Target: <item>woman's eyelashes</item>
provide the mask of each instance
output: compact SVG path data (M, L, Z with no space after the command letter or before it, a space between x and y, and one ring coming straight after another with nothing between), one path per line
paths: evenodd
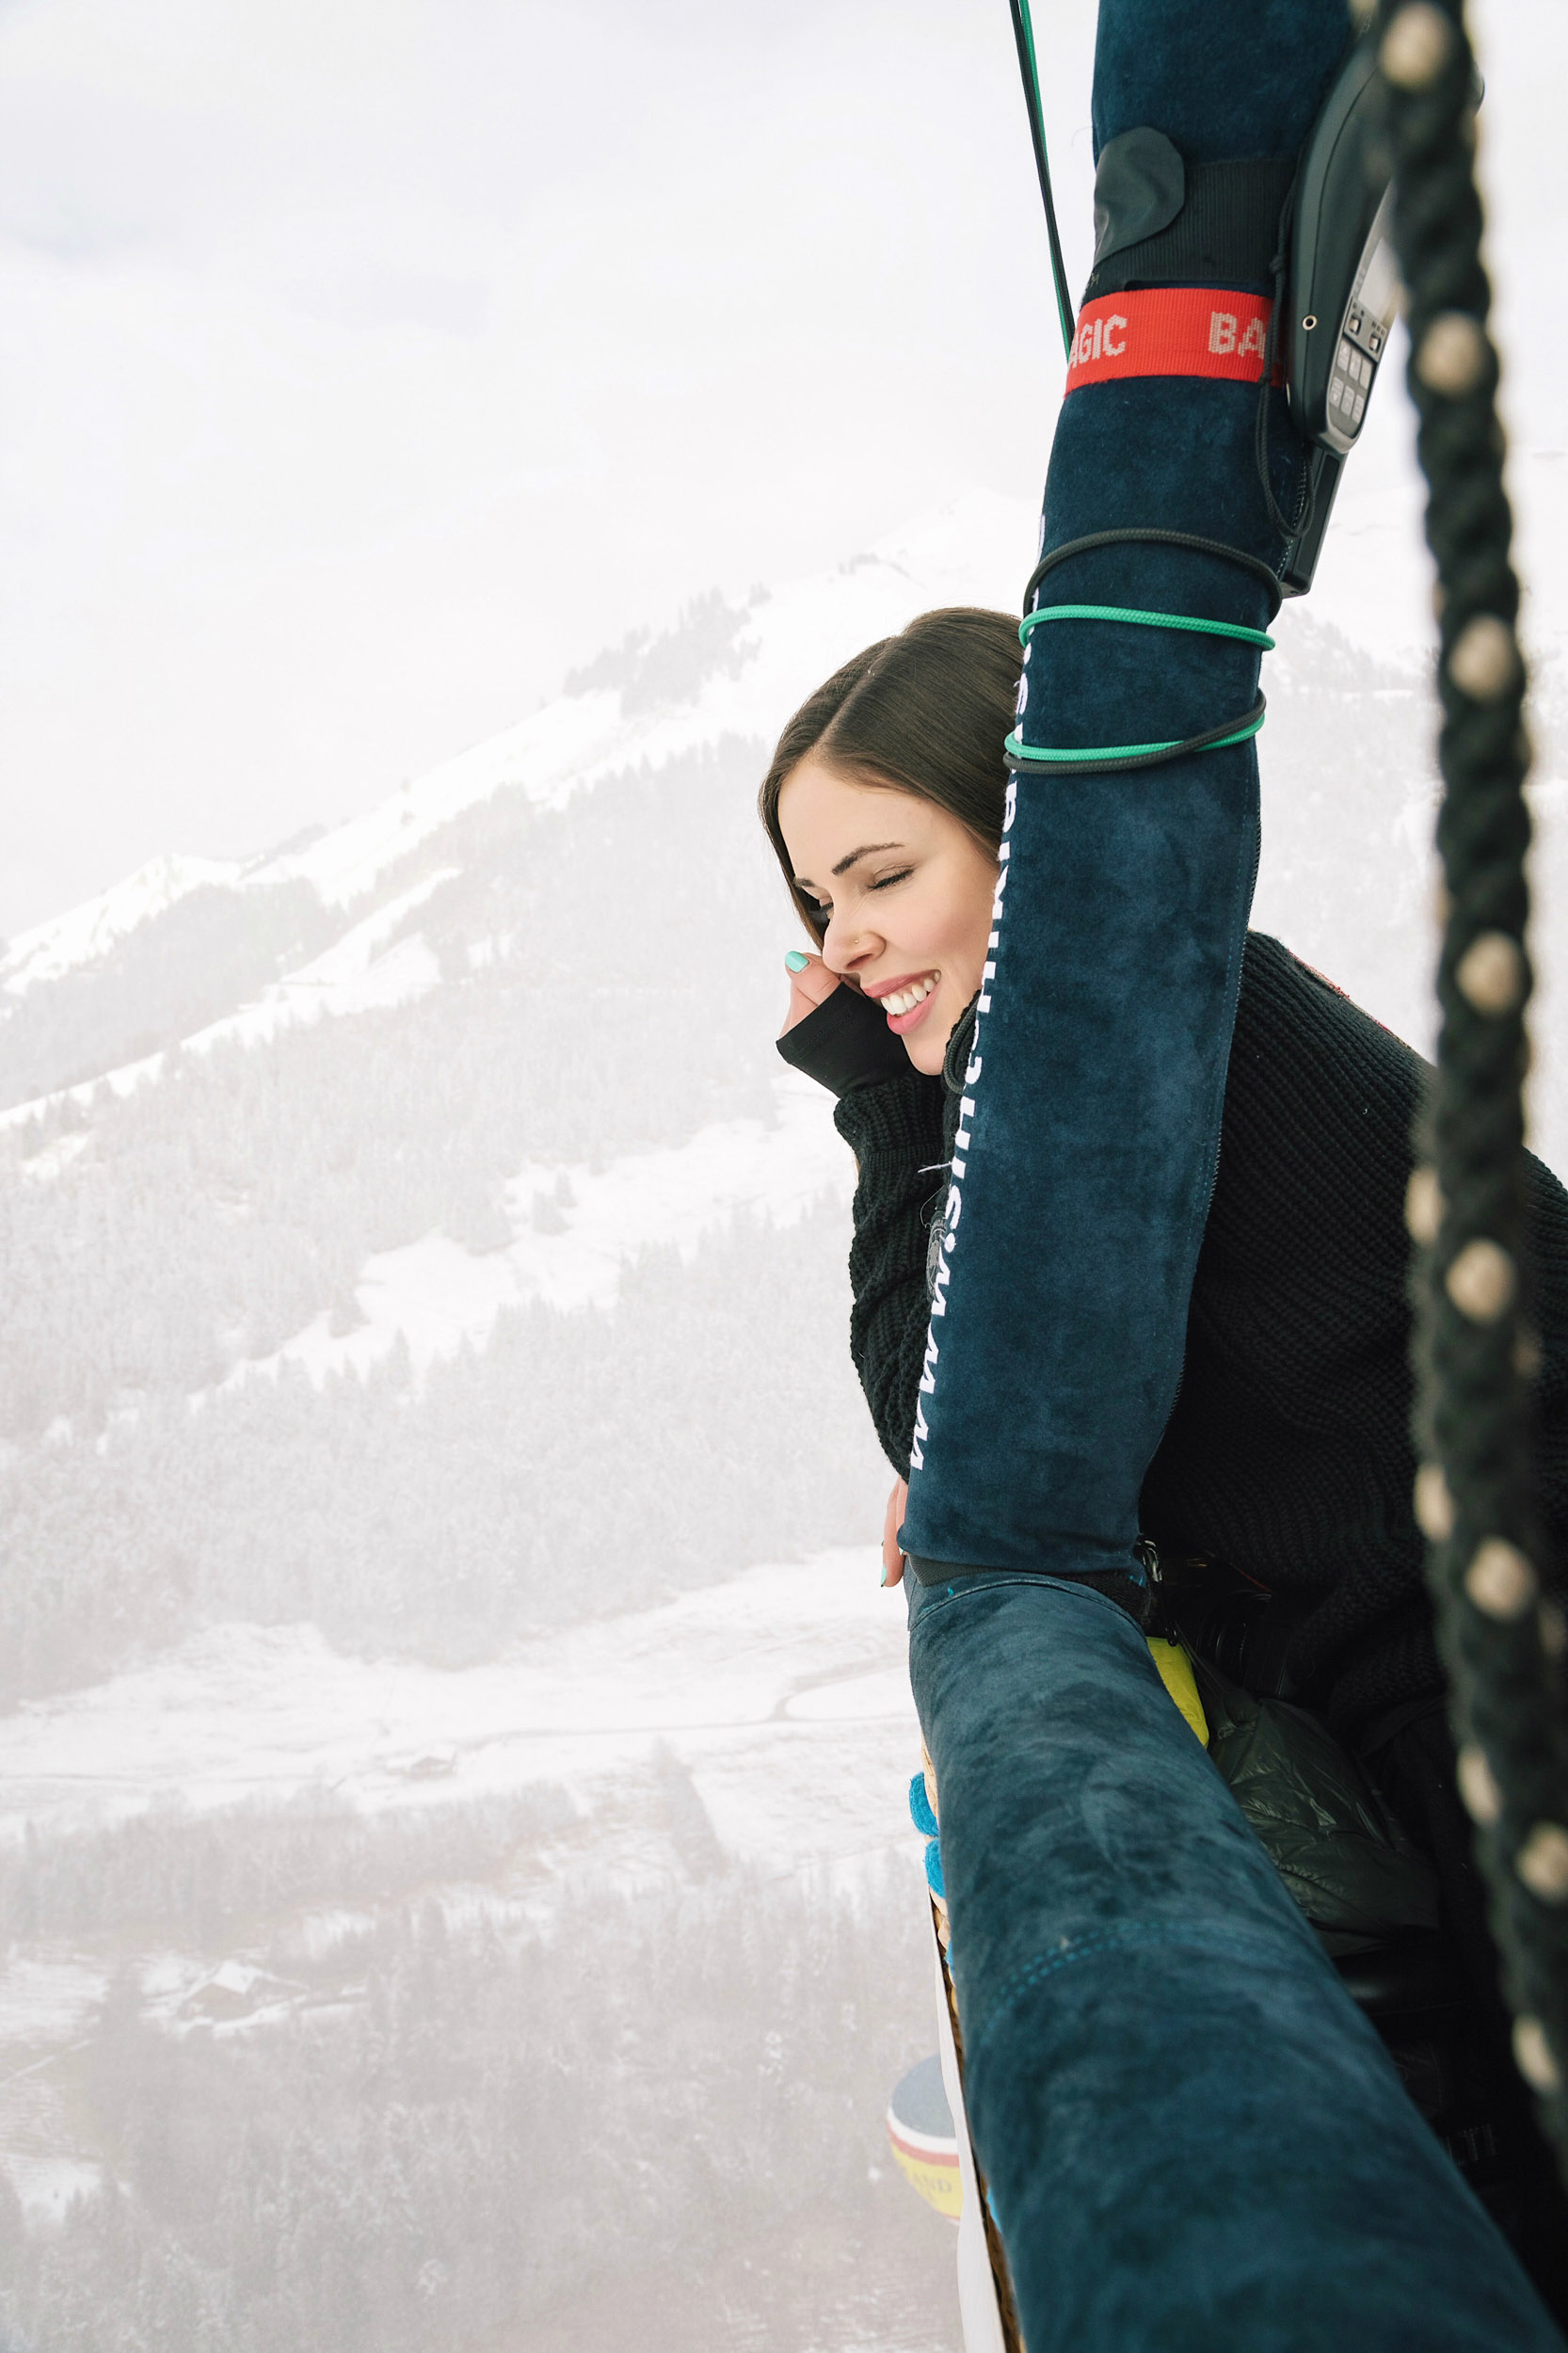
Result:
M805 910L811 920L825 931L833 918L834 906L832 902L818 899L813 892L802 886L797 885ZM911 866L891 872L865 884L867 893L886 889L910 878L915 869Z

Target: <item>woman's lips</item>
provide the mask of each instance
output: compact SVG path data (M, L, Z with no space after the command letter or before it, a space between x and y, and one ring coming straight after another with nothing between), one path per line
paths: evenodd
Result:
M935 992L905 1015L887 1016L889 1030L901 1036L906 1035L922 1022L931 1007Z
M898 1014L885 1007L885 1014L889 1030L898 1035L904 1036L920 1025L927 1014L937 991L939 976L935 973L921 976L925 991L920 1001ZM909 986L921 984L914 984L887 992L888 999L898 999L907 994Z

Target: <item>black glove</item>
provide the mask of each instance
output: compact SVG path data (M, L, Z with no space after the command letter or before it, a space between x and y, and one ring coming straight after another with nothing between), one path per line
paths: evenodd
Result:
M840 1096L911 1073L909 1057L876 1003L847 984L840 984L814 1010L776 1041L781 1058Z

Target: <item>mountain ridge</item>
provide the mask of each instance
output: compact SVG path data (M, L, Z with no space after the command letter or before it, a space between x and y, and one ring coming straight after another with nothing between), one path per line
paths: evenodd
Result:
M765 744L792 706L855 646L900 627L926 603L1000 597L1026 567L1032 523L1025 509L978 491L925 515L869 551L828 570L729 606L716 590L691 604L670 631L635 633L568 677L561 694L524 720L449 759L365 810L307 841L236 863L165 854L97 897L22 934L0 957L0 1117L26 1120L68 1086L81 1098L96 1079L130 1085L157 1072L146 1054L17 1096L6 1034L27 995L128 952L137 936L199 891L225 893L249 904L307 887L324 920L280 951L264 922L257 954L317 953L335 919L376 913L385 879L464 814L504 792L519 792L535 808L562 809L575 794L639 761L655 768L729 735ZM198 1032L161 1042L200 1047ZM263 984L288 977L275 969Z
M609 649L586 686L334 830L233 871L176 864L28 939L0 1021L0 1268L13 1313L0 1380L0 1477L10 1550L0 1599L0 1697L72 1688L226 1620L315 1624L338 1645L455 1662L487 1655L532 1628L604 1613L874 1529L887 1477L843 1348L850 1169L824 1095L784 1077L774 1054L780 951L795 925L752 805L768 742L789 708L854 647L944 600L998 597L1027 558L1030 519L986 498L930 517L874 553L739 607L704 604L675 631Z

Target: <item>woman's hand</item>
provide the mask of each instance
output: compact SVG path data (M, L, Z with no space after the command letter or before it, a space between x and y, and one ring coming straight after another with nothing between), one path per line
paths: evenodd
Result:
M907 1504L908 1483L902 1478L896 1481L888 1498L883 1534L884 1588L901 1584L904 1573L904 1557L898 1545L898 1533Z
M879 1003L864 996L856 984L843 984L820 957L794 950L785 960L791 978L791 1000L776 1048L782 1059L840 1098L859 1088L877 1085L895 1076L906 1077L911 1066L900 1039L890 1031Z
M829 970L820 956L808 954L792 951L802 958L798 969L791 959L786 960L790 974L791 996L787 1016L779 1035L786 1034L826 1000L840 984L838 976Z

